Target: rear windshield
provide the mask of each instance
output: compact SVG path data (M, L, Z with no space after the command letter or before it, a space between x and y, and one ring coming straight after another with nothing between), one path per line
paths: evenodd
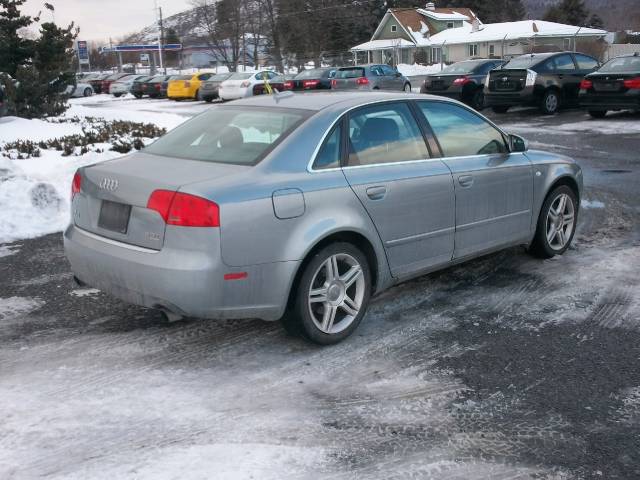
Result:
M303 110L276 108L255 108L223 106L211 109L171 131L146 148L145 151L152 154L201 161L241 165L255 165L307 117L311 113Z
M540 62L542 59L542 57L537 56L526 55L518 57L511 60L501 68L508 69L526 69ZM549 57L544 57L545 58Z
M625 72L632 73L640 73L640 57L634 56L627 57L621 57L615 58L611 60L602 66L599 70L599 72L612 73L621 73Z
M243 80L251 78L253 75L253 73L234 73L227 79L232 80Z
M299 73L295 78L298 79L314 79L325 78L334 70L322 69L311 69L309 70L305 70Z
M363 68L357 67L352 68L347 68L338 70L336 74L336 78L345 79L352 78L356 78L363 77L365 72Z
M230 74L226 73L222 73L224 74L220 74L214 75L207 80L210 81L214 81L212 82L219 81L223 81L229 78Z
M443 69L441 73L446 74L463 74L472 72L481 62L469 61L471 62L461 62L450 65Z

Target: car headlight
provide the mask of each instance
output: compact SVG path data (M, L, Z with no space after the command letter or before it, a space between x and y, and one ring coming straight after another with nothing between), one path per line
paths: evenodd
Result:
M534 86L537 77L537 73L536 72L531 70L527 70L527 74L525 84L526 87Z

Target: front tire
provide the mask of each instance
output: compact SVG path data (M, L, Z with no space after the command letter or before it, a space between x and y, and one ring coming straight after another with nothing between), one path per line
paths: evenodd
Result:
M291 333L300 334L311 342L322 345L336 344L351 335L358 326L366 312L371 294L371 274L366 256L352 244L341 242L327 246L314 255L304 268L292 299L292 306L283 319L284 327Z
M571 188L565 185L561 185L548 194L542 207L538 220L536 233L529 251L535 256L546 259L563 254L569 247L575 234L577 224L578 212L577 196Z
M544 115L552 115L558 112L560 105L560 98L558 92L554 90L547 90L544 95L541 102L540 109Z
M588 112L590 116L597 119L601 119L605 117L607 113L607 111L605 110L589 110Z
M88 97L92 95L93 94L93 90L90 88L88 87L84 89L83 95L84 97Z
M410 83L406 83L403 88L403 91L406 93L411 93L412 91L412 89Z

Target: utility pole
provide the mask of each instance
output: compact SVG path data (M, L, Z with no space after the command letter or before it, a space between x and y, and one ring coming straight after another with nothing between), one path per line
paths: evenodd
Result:
M158 15L159 29L158 43L159 63L160 69L164 71L165 76L166 74L166 68L164 67L163 56L163 41L164 37L162 13L161 7L158 7L157 0L154 0L155 9Z

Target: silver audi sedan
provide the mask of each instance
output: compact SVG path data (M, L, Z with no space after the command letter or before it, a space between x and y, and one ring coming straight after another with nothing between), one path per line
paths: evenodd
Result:
M546 258L566 252L574 236L583 182L580 167L569 157L528 149L525 139L507 134L484 117L461 103L439 97L371 92L300 95L289 93L252 98L214 107L163 136L144 150L118 159L79 169L72 182L72 221L64 233L65 249L76 279L134 304L163 310L169 318L186 316L219 319L241 318L282 319L286 328L320 344L336 343L352 333L364 317L370 297L404 280L515 245L525 245L536 256Z

